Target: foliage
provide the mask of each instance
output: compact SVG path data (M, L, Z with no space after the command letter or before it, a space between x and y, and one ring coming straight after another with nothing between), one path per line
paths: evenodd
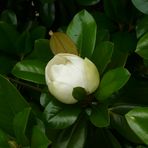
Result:
M144 0L69 0L0 0L0 148L45 148L49 147L56 148L89 148L93 146L95 148L101 147L112 148L146 148L148 144L148 66L148 2ZM83 89L78 87L73 90L73 94L79 102L73 105L68 105L58 102L49 92L45 83L44 70L47 63L55 54L62 51L77 54L82 57L86 57L95 63L100 73L100 84L96 92L87 97ZM52 31L50 41L48 33L51 29Z

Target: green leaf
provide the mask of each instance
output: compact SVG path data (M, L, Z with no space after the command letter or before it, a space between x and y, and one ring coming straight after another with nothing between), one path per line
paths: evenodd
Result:
M137 9L142 12L146 14L148 14L148 8L147 10L148 6L148 1L146 0L132 0L132 2Z
M1 14L1 20L8 23L9 24L11 24L16 26L17 24L17 19L16 14L11 10L8 9L4 10Z
M14 67L12 71L12 74L19 78L23 79L24 80L25 80L39 84L45 84L45 73L44 71L46 64L38 60L24 60L22 61L17 63Z
M53 147L51 148L83 148L84 146L84 144L86 140L87 130L87 126L86 121L85 119L81 119L75 123L72 127L67 128L61 132L60 133L58 137L57 138L56 142L53 143Z
M78 108L78 107L74 105L75 106L69 105L65 105L58 102L52 101L50 101L48 105L46 107L44 111L44 116L49 127L57 129L62 129L67 127L73 124L76 120L77 119L80 112L80 108Z
M128 80L130 76L130 74L127 69L120 67L121 68L117 68L109 71L104 74L102 79L101 80L99 87L99 89L96 94L96 98L100 101L104 101L105 100L109 97L115 92L116 92L124 86Z
M53 100L53 96L51 94L47 93L42 93L40 97L40 104L44 107L46 107L51 100L52 98Z
M29 140L26 135L27 126L29 118L31 112L31 108L25 108L24 110L16 114L13 120L13 126L16 138L18 144L20 144L24 146L27 146L29 144Z
M0 74L6 75L7 74L11 73L11 71L13 67L16 63L17 61L14 59L12 57L1 54L0 57Z
M28 104L17 90L7 79L0 75L0 125L1 129L5 131L11 135L13 135L13 127L12 122L14 117L18 112L27 107L29 107L29 105Z
M147 31L148 33L148 16L146 15L145 15L139 19L136 27L136 33L138 38L145 34Z
M74 89L73 87L73 92L72 93L73 97L79 101L84 100L86 98L86 94L87 94L84 88L80 87L75 87Z
M111 125L110 123L111 128L115 129L115 130L125 138L130 141L134 143L136 143L141 144L142 142L138 137L131 129L128 124L124 116L126 112L127 113L130 110L134 108L136 108L136 106L125 105L123 106L118 106L114 108L114 107L109 111L111 111L110 114L110 119L111 123L110 121Z
M89 148L93 146L95 146L95 148L121 148L121 146L119 142L116 138L109 130L110 129L104 128L96 128L92 127L94 128L89 128L87 140L86 138L86 142L87 141L85 145L85 148Z
M135 52L139 54L139 55L145 59L148 59L148 33L147 33L141 37L137 44L136 51Z
M34 28L30 31L30 32L32 40L35 41L36 40L45 38L46 32L46 28L43 26L38 26Z
M31 54L30 53L27 57L27 59L38 59L38 60L47 62L54 56L53 53L52 53L50 48L49 47L49 40L45 39L40 39L36 40L34 45L34 49Z
M50 143L51 145L51 143L50 139L49 141L45 134L39 126L34 126L33 128L31 142L31 148L47 148Z
M18 33L13 26L1 21L0 22L0 51L6 52L10 54L15 54L16 52L15 43L18 38L19 34Z
M115 21L119 23L130 23L131 20L133 16L133 10L131 2L127 0L104 0L104 8L105 12L109 18L110 18Z
M9 138L8 137L0 128L0 147L5 148L10 148L9 144L8 143Z
M94 5L98 3L99 2L101 1L99 0L77 0L77 2L81 5Z
M50 2L44 2L46 3L41 3L41 4L39 8L39 16L44 25L48 27L49 28L52 24L54 20L55 16L55 8L54 3Z
M83 10L81 11L75 15L73 19L69 25L67 29L67 33L70 37L75 43L78 49L80 54L82 57L86 57L90 58L93 52L95 45L96 40L96 36L97 28L96 23L94 19L86 10Z
M109 41L110 39L110 37L109 30L105 29L101 29L97 30L97 36L96 43L100 44L98 43L100 42Z
M148 107L138 107L140 108L136 108L128 112L125 116L128 123L130 127L137 135L144 143L148 145L148 125L147 127L148 119Z
M30 34L28 31L24 31L19 37L18 40L15 41L16 45L17 53L22 56L23 55L27 54L28 53L32 50L33 46L31 39Z
M109 118L108 109L106 105L100 104L102 105L99 105L95 106L97 105L92 106L92 112L91 110L90 120L92 123L93 124L97 127L105 127L109 126L110 119Z
M111 60L111 59L113 52L113 43L112 43L108 41L104 42L100 42L96 47L92 56L92 60L95 64L97 67L100 74L102 74L107 66Z

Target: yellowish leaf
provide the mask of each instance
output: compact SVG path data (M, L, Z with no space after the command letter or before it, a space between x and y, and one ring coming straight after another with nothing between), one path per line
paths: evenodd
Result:
M54 33L51 31L50 30L49 34L51 37L49 41L50 47L53 53L53 54L64 53L69 53L78 55L77 47L76 46L72 40L64 33L60 32L54 32Z

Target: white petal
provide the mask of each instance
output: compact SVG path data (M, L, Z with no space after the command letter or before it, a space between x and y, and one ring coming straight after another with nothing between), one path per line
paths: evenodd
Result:
M86 89L89 93L89 94L95 91L97 88L99 84L100 80L99 73L95 65L94 66L94 62L93 64L89 59L85 58L84 61L85 73L86 81L87 83L85 87Z
M53 83L48 84L49 91L50 91L52 95L60 101L67 104L73 104L77 102L77 100L73 98L72 94L73 88L70 86L64 83L53 82Z

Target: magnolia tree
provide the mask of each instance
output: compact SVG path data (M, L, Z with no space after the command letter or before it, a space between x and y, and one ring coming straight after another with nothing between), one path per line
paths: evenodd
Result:
M0 3L0 148L100 148L144 148L148 147L148 47L148 2L144 0L63 0L1 0Z

